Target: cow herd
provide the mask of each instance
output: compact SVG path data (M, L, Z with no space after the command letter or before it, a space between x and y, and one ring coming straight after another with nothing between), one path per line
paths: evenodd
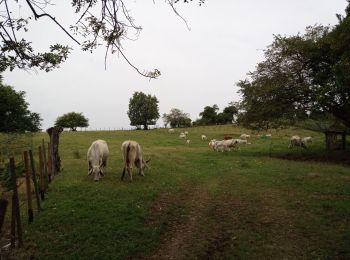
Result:
M125 172L127 171L131 181L133 179L132 172L134 166L138 169L141 176L144 176L144 171L148 166L147 164L149 160L145 161L143 157L141 146L138 142L130 140L122 142L121 148L123 160L123 170L121 179L123 180L125 176ZM88 176L93 175L93 180L98 181L105 175L109 151L106 141L102 140L97 140L92 143L87 152L88 170ZM235 139L225 136L224 140L218 140L214 139L210 140L209 145L213 150L222 152L227 151L231 151L231 149L239 149L239 145L244 144L251 144L248 140L251 136L247 134L241 134L239 138ZM301 147L307 150L307 144L312 142L313 138L309 136L302 138L294 134L290 139L288 148L297 147ZM187 145L191 144L188 138L188 131L180 132L179 138L186 140ZM201 135L201 140L207 140L207 135ZM174 129L169 129L168 133L175 133ZM269 133L268 138L272 137Z

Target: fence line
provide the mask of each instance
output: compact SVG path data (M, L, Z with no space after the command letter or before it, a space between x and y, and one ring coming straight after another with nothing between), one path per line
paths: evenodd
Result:
M37 155L38 161L34 160L32 149L23 149L20 159L15 159L12 152L8 152L9 157L8 162L2 171L1 176L3 180L0 190L5 189L0 194L0 259L7 259L11 249L23 246L22 231L23 226L21 221L21 217L27 217L29 225L34 221L34 212L32 198L32 192L35 192L36 208L38 213L42 210L41 203L45 198L48 188L49 181L54 177L51 170L51 165L58 165L56 161L57 157L51 155L52 148L50 143L45 143L44 138L41 144L37 148L38 153ZM27 213L21 213L20 208L27 204ZM18 188L26 190L19 196ZM21 186L18 181L19 177L24 180ZM38 162L39 165L37 173L35 164ZM12 223L6 223L9 218ZM7 210L11 205L11 212Z

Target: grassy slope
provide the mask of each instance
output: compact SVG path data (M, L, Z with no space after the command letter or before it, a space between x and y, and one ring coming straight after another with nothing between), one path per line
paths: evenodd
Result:
M243 146L241 150L224 153L217 153L210 150L207 141L200 141L200 135L205 134L210 138L221 138L225 134L239 135L243 130L229 126L189 128L190 147L178 138L178 133L170 134L165 130L102 132L64 132L61 137L61 153L63 172L53 182L44 205L45 210L36 216L35 222L29 227L26 236L26 252L18 252L18 257L26 258L29 254L44 259L71 258L101 259L150 258L156 259L175 257L179 259L206 258L350 258L350 167L344 165L320 162L282 160L275 157L282 156L291 158L323 155L323 136L315 133L290 129L272 133L272 139L265 139L252 136L251 145ZM120 146L125 139L133 139L139 141L143 148L146 159L151 158L151 169L147 170L145 177L138 176L134 170L134 182L120 181L122 166ZM94 182L87 174L86 152L91 142L97 139L104 139L109 143L110 154L107 176L99 182ZM287 149L288 138L293 134L314 135L315 141L308 151ZM42 137L37 135L37 142Z

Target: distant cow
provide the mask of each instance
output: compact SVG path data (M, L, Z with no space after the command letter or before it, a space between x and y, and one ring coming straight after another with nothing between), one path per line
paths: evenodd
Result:
M174 133L176 131L172 128L167 131L170 133Z
M179 136L180 139L186 139L186 134L182 132L181 132Z
M201 135L201 139L203 140L207 140L207 136L205 135Z
M105 168L107 165L107 161L109 154L109 150L107 144L104 140L97 140L93 142L88 150L87 154L88 168L88 175L89 177L92 173L95 181L98 181L101 177L105 175Z
M302 141L304 140L302 139L297 135L290 137L290 143L288 147L291 148L297 146L301 147L305 149L307 149L306 142Z
M143 158L141 146L136 141L128 140L123 142L121 147L123 158L124 166L122 175L121 179L123 180L123 179L125 175L125 170L127 170L131 181L132 179L132 170L134 164L139 170L139 174L143 176L144 176L144 169L149 166L146 164L150 161L149 160L145 161Z
M250 138L250 135L246 134L241 134L240 137L241 139L245 139Z

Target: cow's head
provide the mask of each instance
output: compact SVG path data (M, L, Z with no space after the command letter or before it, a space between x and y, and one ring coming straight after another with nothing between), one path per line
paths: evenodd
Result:
M104 174L102 165L94 165L96 166L92 166L90 170L92 172L88 174L93 174L94 178L95 181L99 181L99 180Z

